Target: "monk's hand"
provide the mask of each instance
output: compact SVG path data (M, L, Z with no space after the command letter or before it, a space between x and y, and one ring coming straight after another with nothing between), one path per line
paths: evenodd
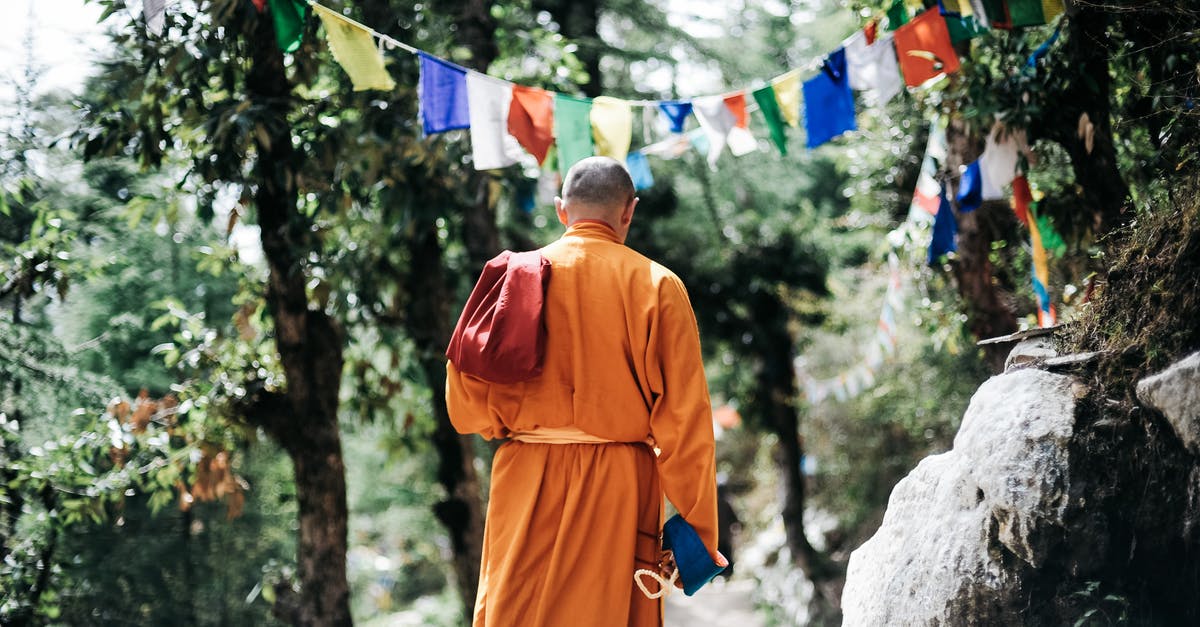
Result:
M660 574L664 580L669 581L677 568L674 557L673 551L662 551L658 563L658 567ZM682 589L683 585L681 579L674 582L675 587Z
M715 562L717 566L724 568L728 567L729 563L726 557L722 553L718 551L716 554Z

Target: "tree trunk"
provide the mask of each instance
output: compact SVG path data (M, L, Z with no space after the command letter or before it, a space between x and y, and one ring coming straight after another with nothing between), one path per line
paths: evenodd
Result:
M590 81L581 87L586 96L593 98L602 95L603 90L600 63L602 55L602 47L598 34L599 13L600 3L595 0L535 0L532 7L536 10L548 12L559 25L563 36L577 44L578 48L575 54L584 67Z
M299 512L297 559L300 589L296 594L286 585L278 587L275 612L281 619L298 626L348 626L352 624L346 568L347 532L346 486L337 414L343 359L343 337L335 321L318 309L309 309L301 261L308 247L308 223L296 209L295 157L288 120L291 86L285 74L282 55L276 46L271 19L259 19L252 47L252 62L245 87L251 100L271 113L263 122L268 141L257 141L258 158L253 168L258 182L255 198L263 248L269 271L266 299L275 326L275 342L286 377L286 393L265 395L246 416L280 444L292 459Z
M1109 72L1109 59L1113 54L1113 43L1107 32L1111 15L1101 8L1083 7L1067 22L1065 43L1057 56L1069 67L1071 72L1088 79L1071 81L1050 100L1058 105L1041 118L1042 124L1031 130L1060 144L1069 154L1075 179L1080 191L1080 199L1094 217L1093 231L1099 236L1126 222L1130 216L1126 211L1129 198L1129 189L1118 167L1111 123L1111 78ZM1086 133L1080 134L1080 119L1085 115L1092 126L1090 151Z
M484 510L481 490L474 464L475 458L470 437L458 435L450 421L445 401L445 348L450 338L450 310L451 292L447 287L442 264L443 255L433 215L419 216L410 244L410 256L413 264L408 273L408 326L419 351L419 360L432 394L434 417L436 421L433 443L438 455L438 480L446 491L446 499L435 506L434 513L450 534L454 571L460 590L465 622L469 622L473 612L479 577L484 523Z

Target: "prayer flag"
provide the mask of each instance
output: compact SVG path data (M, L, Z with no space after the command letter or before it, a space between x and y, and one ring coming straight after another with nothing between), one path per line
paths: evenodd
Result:
M161 36L163 30L165 25L165 16L166 0L143 0L143 14L146 25L147 31L156 36Z
M982 176L979 161L977 160L967 166L961 175L958 191L956 195L960 212L964 213L976 210L982 203Z
M895 44L906 83L910 86L916 87L938 76L956 71L959 67L959 60L953 48L945 21L937 11L928 10L895 32Z
M1030 224L1030 206L1032 202L1032 193L1025 175L1020 175L1012 179L1012 186L1013 190L1012 201L1012 205L1015 215L1021 222L1027 226Z
M749 130L748 126L749 120L744 91L724 96L725 104L732 114L735 122L734 127L730 130L727 140L731 153L735 156L742 156L758 150L758 142Z
M1051 22L1065 11L1064 0L1042 0L1043 16L1046 23Z
M1025 65L1030 68L1036 68L1038 61L1046 55L1047 55L1050 49L1059 38L1061 33L1063 23L1060 21L1052 35L1048 39L1038 46L1028 58Z
M803 83L803 88L805 107L805 126L808 148L814 148L848 131L856 130L853 96L847 74L846 51L842 48L838 48L827 56L820 71L814 77Z
M684 154L689 149L693 147L688 135L678 134L642 148L639 152L644 155L653 156L665 159L673 159L678 158Z
M670 131L674 133L682 133L684 130L686 119L692 112L693 106L691 102L687 101L665 101L659 103L658 106L664 117L668 120Z
M300 0L269 0L278 46L284 53L291 53L298 49L301 43L304 31L304 22L308 4Z
M969 12L963 13L952 13L944 12L943 16L947 27L951 42L957 43L983 35L988 29L973 15ZM971 5L965 4L965 8L969 10Z
M1060 257L1066 253L1066 244L1061 235L1057 233L1048 215L1041 214L1038 210L1038 203L1034 202L1030 207L1031 213L1035 218L1041 237L1044 246L1049 254Z
M886 13L888 20L887 30L894 31L909 22L909 14L908 9L903 0L894 0L891 6Z
M1043 8L1043 0L1006 0L1012 27L1016 27L1035 26L1047 23L1047 18Z
M929 247L928 262L931 265L935 264L940 257L956 250L956 242L957 224L949 202L943 190L939 195L939 207L934 222L931 242Z
M649 188L653 186L654 182L651 170L646 156L639 151L630 152L626 160L626 167L631 177L636 191Z
M395 83L384 67L384 60L370 32L358 24L319 4L313 4L314 10L323 23L329 47L335 59L348 74L356 92L374 89L388 91L394 89Z
M466 77L470 130L474 166L478 171L501 168L517 163L520 156L519 144L507 131L507 123L512 95L512 84L470 71Z
M267 0L252 0L259 14L261 14L266 10Z
M550 147L554 143L553 114L554 97L550 92L540 89L513 84L508 120L508 132L532 155L536 158L539 165L544 164Z
M708 156L711 150L711 143L707 134L703 128L697 128L684 135L694 149L703 156Z
M926 223L938 213L942 187L935 177L939 169L939 163L944 161L948 153L945 129L937 118L931 121L927 146L910 207L908 219L915 222Z
M429 135L457 129L469 128L470 122L465 69L419 50L420 73L419 106L423 122L424 134Z
M864 34L867 46L874 44L877 39L878 33L878 20L874 18L867 22L867 23L861 30Z
M594 155L592 126L590 115L592 100L585 98L579 98L557 93L555 99L554 123L559 170L564 179L570 167L579 161Z
M983 200L997 200L1006 197L1002 188L1014 180L1019 158L1020 144L1024 143L1020 133L1006 132L1004 125L996 123L986 139L985 148L978 161L981 172L981 196Z
M599 96L592 101L590 116L596 155L611 157L619 161L624 162L628 153L632 133L633 117L631 107L627 101L607 96Z
M1005 0L979 0L983 10L982 11L976 10L976 13L986 16L988 22L993 28L1004 29L1011 29L1013 25L1009 13L1009 9Z
M1056 315L1048 293L1049 276L1048 261L1036 217L1034 220L1025 220L1030 230L1033 265L1032 280L1033 289L1038 300L1038 318L1039 326L1043 327L1054 326ZM1014 183L1014 207L1017 202L1017 191L1019 186L1027 193L1029 188L1024 176L1020 176ZM1026 211L1030 210L1027 204Z
M778 102L772 86L768 85L752 92L754 98L763 117L771 138L783 155L787 155L786 136L782 114L779 109Z
M722 96L710 96L693 100L693 110L708 141L707 160L710 167L715 168L717 160L727 144L729 132L736 126L736 119L725 103Z
M801 86L800 71L796 69L788 72L772 80L771 85L774 91L782 118L790 125L794 127L799 126L800 118Z
M878 105L886 103L903 89L903 80L900 73L892 35L887 35L870 44L864 31L858 31L845 42L847 69L851 88L866 91L864 98L869 104Z

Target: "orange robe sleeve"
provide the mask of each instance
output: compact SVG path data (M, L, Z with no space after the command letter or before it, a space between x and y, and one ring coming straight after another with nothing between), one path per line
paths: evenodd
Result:
M492 385L487 381L462 373L454 366L453 362L447 361L446 394L447 409L452 424L459 433L467 434L478 433L486 439L491 439L507 437L507 430L500 421L499 416L492 408L489 401Z
M651 434L659 451L658 466L662 485L666 496L689 524L693 526L714 559L717 553L718 534L715 471L715 449L711 407L700 348L698 327L685 289L677 277L672 275L664 278L659 288L658 317L651 322L646 369L653 400L650 419Z

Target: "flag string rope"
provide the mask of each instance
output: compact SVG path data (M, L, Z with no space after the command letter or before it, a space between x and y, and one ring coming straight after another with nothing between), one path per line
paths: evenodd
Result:
M325 9L328 13L368 33L380 42L392 48L398 48L415 55L421 53L460 68L466 72L497 84L508 85L516 85L512 81L460 66L448 60L420 49L374 29L314 0L306 0L308 5ZM754 88L746 88L739 90L733 90L710 96L701 96L663 100L639 99L622 99L622 101L633 107L656 107L663 103L685 100L693 101L707 97L720 97L740 93L749 93ZM814 59L806 64L789 70L762 83L769 86L775 80L793 72L810 72L820 68L824 61L824 56ZM747 112L758 111L757 105L748 103ZM846 45L846 39L839 45Z

